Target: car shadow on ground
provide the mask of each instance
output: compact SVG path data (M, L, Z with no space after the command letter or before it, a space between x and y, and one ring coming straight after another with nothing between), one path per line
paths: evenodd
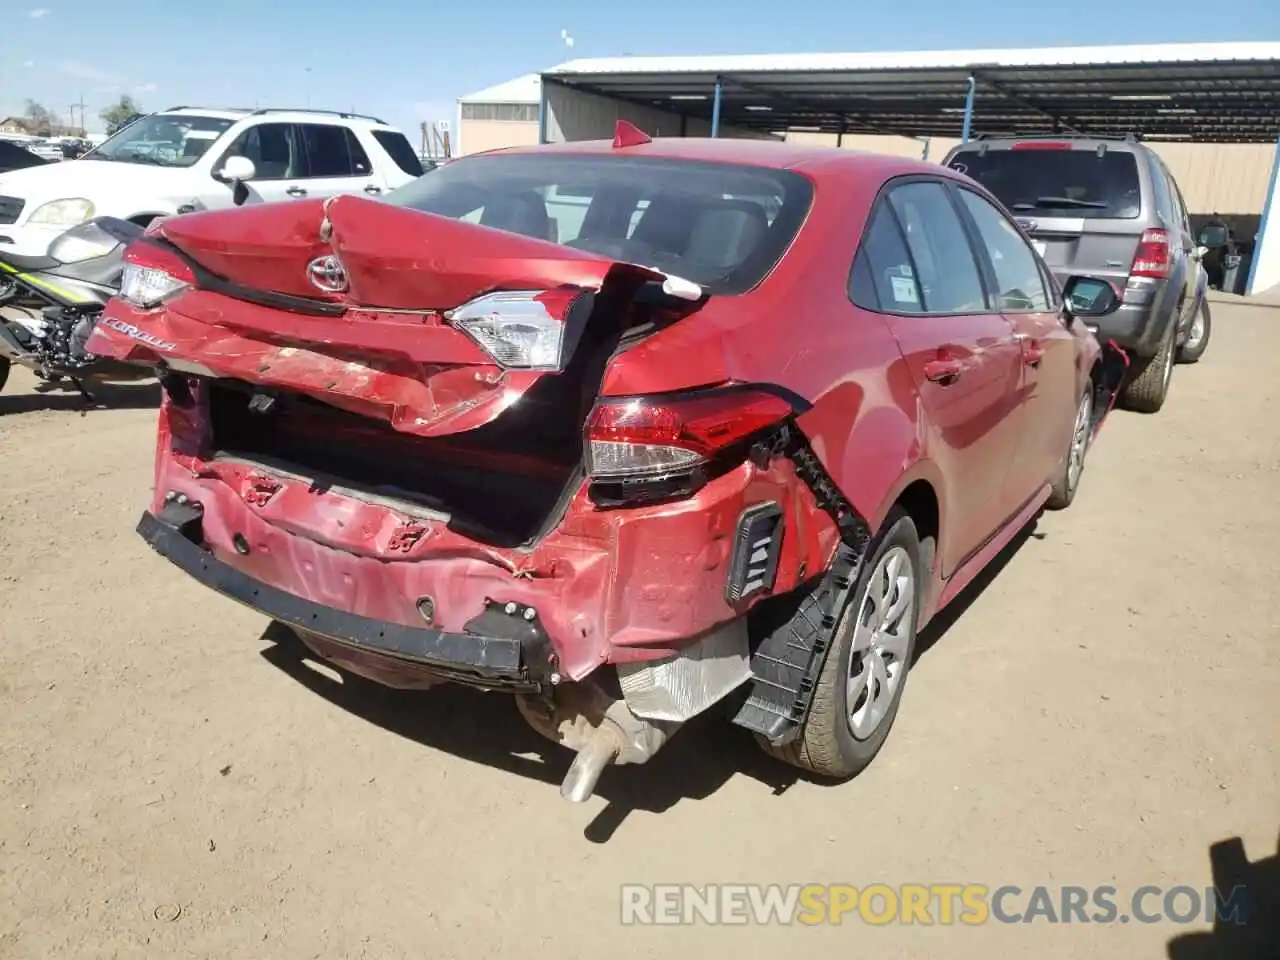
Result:
M435 749L550 785L561 783L574 755L568 750L545 739L526 724L510 696L445 684L426 692L392 690L327 664L321 670L313 669L314 657L298 640L283 641L269 632L264 634L263 658L313 692L337 706L388 731ZM706 800L734 776L748 776L780 795L800 780L827 783L765 755L748 733L728 722L738 703L733 697L688 723L647 765L607 768L595 792L609 803L583 831L588 841L606 843L633 811L661 813L683 800ZM1034 520L993 562L918 638L917 656L935 647L949 628L1027 541L1036 536Z
M26 414L47 411L63 411L78 412L83 415L96 410L115 409L158 409L161 401L161 389L158 383L153 381L118 383L99 383L86 385L91 399L86 399L68 380L55 384L39 383L34 392L8 395L0 393L0 416Z
M1212 931L1183 934L1168 941L1167 950L1168 960L1280 960L1280 837L1274 855L1250 863L1241 837L1215 843L1209 850L1213 884L1221 903L1239 908L1232 916L1216 915ZM1220 909L1221 915L1232 911Z

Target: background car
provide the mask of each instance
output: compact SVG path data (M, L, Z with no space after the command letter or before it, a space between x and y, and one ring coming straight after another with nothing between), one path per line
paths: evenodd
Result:
M36 155L20 144L0 137L0 173L44 165L51 161Z
M1199 253L1179 187L1167 167L1152 149L1132 138L1056 137L1046 138L983 138L952 149L943 163L982 184L1010 210L1058 278L1084 274L1109 280L1122 294L1122 307L1097 325L1100 339L1114 339L1135 361L1120 401L1131 410L1157 412L1166 401L1175 359L1198 360L1209 340L1210 317Z
M1071 280L1064 295L1024 236L985 189L933 163L747 140L650 139L622 123L615 141L508 150L458 159L377 202L351 196L175 217L130 250L124 283L90 340L90 352L185 372L165 376L154 499L139 528L149 544L195 578L266 613L323 657L391 686L451 680L517 693L526 720L579 752L561 790L584 800L607 762L643 763L685 720L736 694L736 719L778 757L826 776L851 777L872 761L894 722L919 629L981 571L1041 508L1069 506L1116 383L1103 351L1076 314L1105 314L1117 301L1105 281Z

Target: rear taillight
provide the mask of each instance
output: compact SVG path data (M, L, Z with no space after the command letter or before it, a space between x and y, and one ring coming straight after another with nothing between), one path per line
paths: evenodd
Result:
M1161 228L1148 228L1141 236L1130 270L1130 277L1167 278L1171 267L1171 256L1168 232Z
M597 501L625 502L691 494L704 482L713 466L734 451L745 455L747 442L791 416L796 411L787 399L756 388L729 388L671 398L653 397L600 401L593 410L586 425L588 472L599 494Z
M120 296L135 306L144 309L153 308L196 284L196 279L190 267L174 253L153 243L142 240L134 243L127 248L124 255L124 266L121 279Z
M486 294L445 314L450 323L468 335L501 366L511 369L538 371L559 371L565 363L566 332L571 312L577 309L590 310L591 300L585 291L575 288L536 291L502 291Z

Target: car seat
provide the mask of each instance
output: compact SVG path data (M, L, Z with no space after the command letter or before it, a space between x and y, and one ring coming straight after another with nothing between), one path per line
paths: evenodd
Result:
M724 200L707 205L695 216L684 256L692 261L728 271L746 260L758 246L769 229L769 223L762 205L748 200Z

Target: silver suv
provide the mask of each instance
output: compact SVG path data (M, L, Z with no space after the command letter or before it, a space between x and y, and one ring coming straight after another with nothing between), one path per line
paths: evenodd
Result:
M1123 307L1098 321L1095 332L1103 342L1112 339L1129 353L1133 363L1119 402L1130 409L1153 413L1161 408L1167 396L1175 360L1195 362L1207 347L1210 320L1204 273L1182 195L1171 173L1157 154L1134 138L1057 137L1049 138L983 138L952 149L943 163L977 181L1002 200L1060 282L1075 274L1107 279L1123 295Z

